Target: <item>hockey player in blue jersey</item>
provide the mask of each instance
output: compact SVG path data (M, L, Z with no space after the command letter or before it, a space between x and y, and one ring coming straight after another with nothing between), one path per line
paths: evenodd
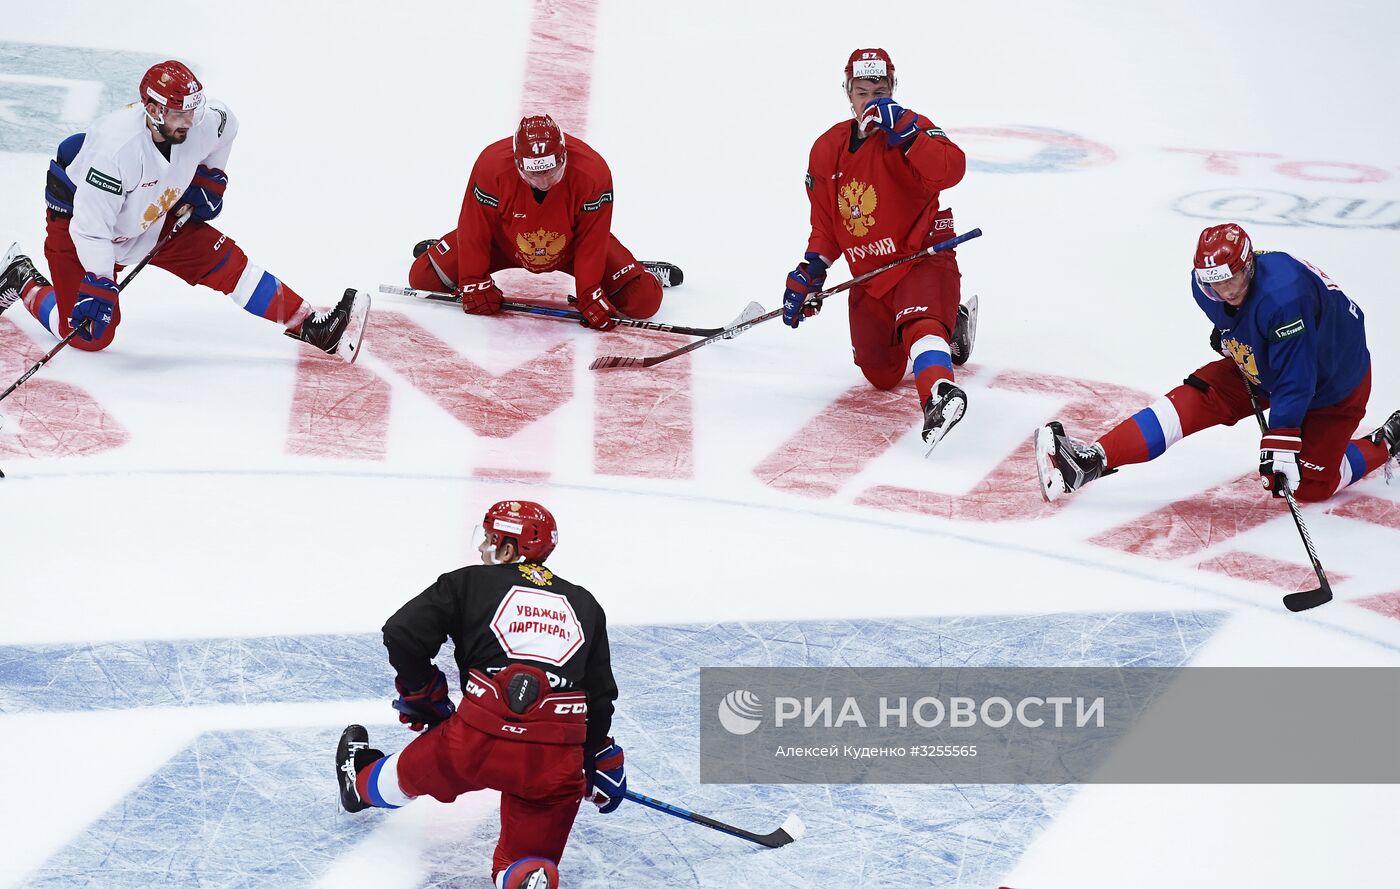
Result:
M1366 345L1364 315L1359 306L1320 270L1283 252L1253 251L1248 235L1234 223L1205 228L1197 243L1191 287L1194 300L1214 325L1210 344L1225 357L1199 368L1179 386L1090 444L1067 436L1058 421L1036 430L1035 451L1042 494L1049 502L1125 465L1153 460L1174 443L1207 427L1233 424L1255 414L1245 376L1262 406L1269 409L1267 431L1260 442L1259 469L1265 487L1280 497L1279 479L1302 501L1321 501L1400 456L1400 410L1368 435L1352 439L1365 414L1371 387L1371 359Z

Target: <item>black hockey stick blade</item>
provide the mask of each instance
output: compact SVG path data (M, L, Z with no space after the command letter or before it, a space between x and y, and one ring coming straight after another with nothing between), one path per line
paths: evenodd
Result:
M692 343L659 355L645 357L629 356L598 356L589 365L590 370L618 369L639 367L648 368L722 339L732 339L757 324L782 314L782 310L778 309L765 313L762 306L756 302L751 302L727 327L717 330L711 335Z
M624 796L629 800L661 812L770 848L778 848L790 844L805 835L805 825L796 814L789 814L780 828L766 834L757 834L627 789Z
M1282 486L1289 509L1319 583L1319 588L1287 594L1282 598L1285 606L1290 612L1299 612L1320 606L1332 600L1333 596L1327 577L1318 557L1310 535L1294 496L1280 473L1275 479L1275 484Z
M1290 612L1300 612L1324 605L1333 599L1333 595L1328 585L1325 584L1316 589L1301 591L1288 594L1283 597L1283 603Z

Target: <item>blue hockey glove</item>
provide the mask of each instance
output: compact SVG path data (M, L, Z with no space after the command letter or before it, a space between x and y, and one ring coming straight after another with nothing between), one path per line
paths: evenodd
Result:
M872 125L887 132L889 146L900 145L912 139L918 131L918 114L905 108L889 97L882 97L871 100L866 106L860 118L860 128L863 133Z
M610 813L617 809L624 797L627 788L623 749L610 738L607 745L589 758L586 766L587 790L587 798L597 806L602 814Z
M114 281L105 277L99 277L90 272L86 272L78 288L78 297L70 317L70 326L76 329L86 320L91 324L80 332L80 336L87 341L101 338L112 320L119 291Z
M200 164L192 181L183 195L180 202L190 207L194 219L207 222L218 216L221 211L228 178L224 171Z
M448 689L445 675L434 665L430 681L420 689L411 692L405 689L401 681L396 676L395 685L401 696L391 704L399 713L399 720L415 732L434 726L450 717L455 711L455 706L448 695Z
M783 300L783 322L796 329L804 318L817 314L820 310L820 303L808 303L806 298L809 294L820 292L824 285L828 266L818 253L809 252L803 255L805 261L801 263L788 275Z

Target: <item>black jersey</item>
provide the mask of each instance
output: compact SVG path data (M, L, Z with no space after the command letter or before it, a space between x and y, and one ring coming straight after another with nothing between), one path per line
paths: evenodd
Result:
M432 659L449 637L453 640L455 658L462 678L473 668L493 674L515 662L542 668L548 675L552 691L584 690L588 700L588 730L585 748L591 752L606 743L618 691L611 668L604 610L589 591L557 576L541 565L530 563L469 566L441 575L436 582L399 609L383 627L384 644L403 688L418 689L429 683Z

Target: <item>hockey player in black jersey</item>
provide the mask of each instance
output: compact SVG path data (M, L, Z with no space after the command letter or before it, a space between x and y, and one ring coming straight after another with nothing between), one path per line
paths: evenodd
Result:
M463 793L488 788L501 791L501 830L491 872L498 886L557 886L557 868L581 799L586 796L605 813L616 810L626 790L623 750L608 736L618 690L612 674L604 610L589 591L561 578L542 565L559 540L555 519L541 504L524 501L502 501L487 510L481 528L482 565L464 567L445 574L392 615L382 630L400 697L392 703L402 723L422 733L397 754L387 756L369 747L367 730L355 724L344 729L335 763L343 807L352 812L374 806L394 809L423 794L448 803ZM450 637L461 678L462 706L456 709L448 693L447 679L432 660Z

